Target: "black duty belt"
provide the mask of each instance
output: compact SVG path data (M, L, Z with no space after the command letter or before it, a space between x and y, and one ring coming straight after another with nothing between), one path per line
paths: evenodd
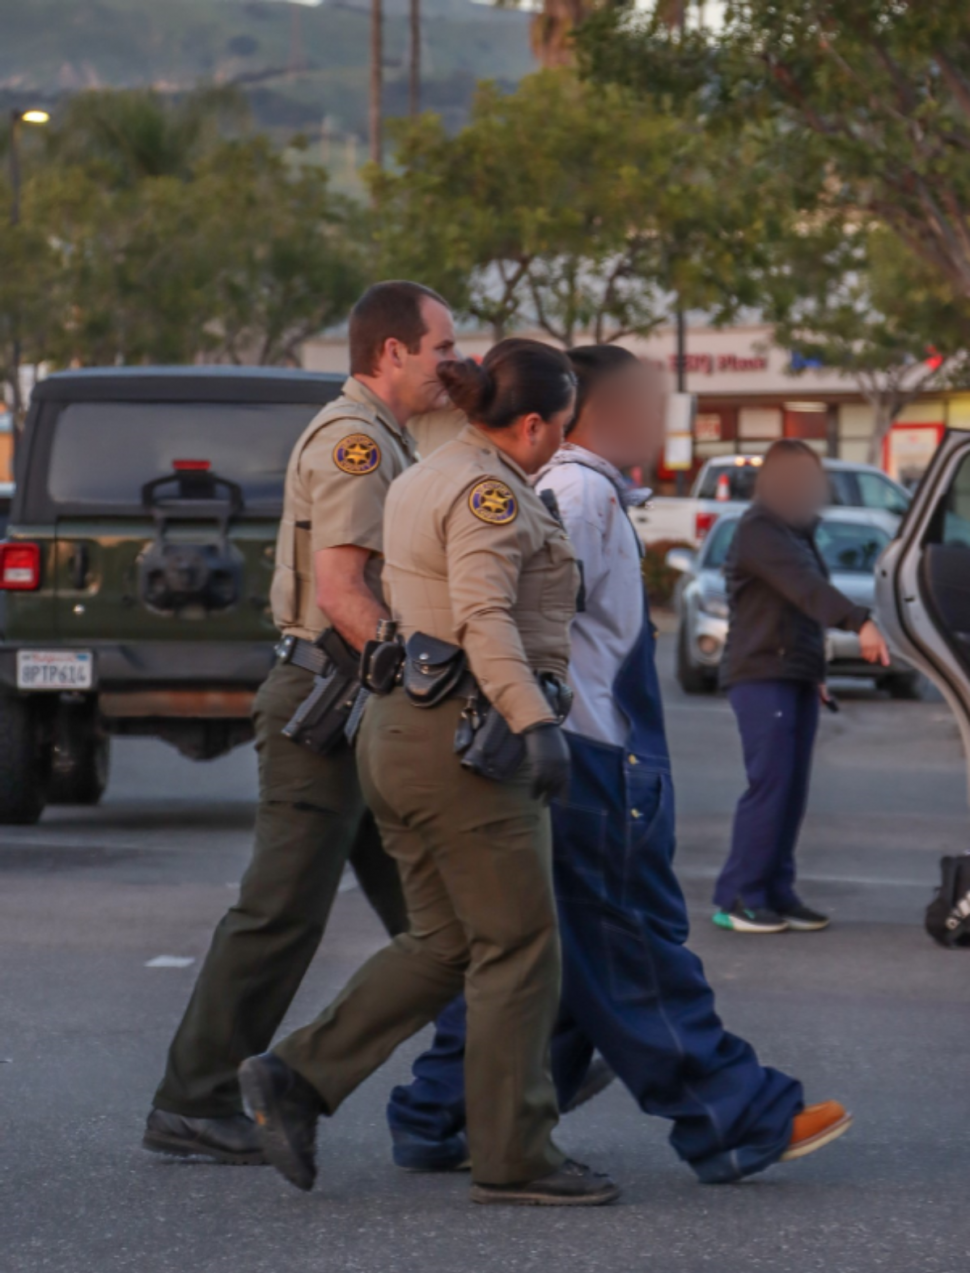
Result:
M295 636L284 636L274 649L279 663L290 663L315 675L321 675L331 662L326 652L314 643Z

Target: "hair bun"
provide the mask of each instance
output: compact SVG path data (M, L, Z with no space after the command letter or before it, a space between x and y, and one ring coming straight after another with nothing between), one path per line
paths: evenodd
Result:
M438 378L446 390L452 403L470 417L476 417L486 410L494 397L496 384L489 372L472 359L460 359L442 363L437 370Z

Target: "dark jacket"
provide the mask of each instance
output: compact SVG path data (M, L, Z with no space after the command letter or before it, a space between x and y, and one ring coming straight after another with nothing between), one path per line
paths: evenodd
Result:
M828 572L814 541L815 526L803 529L792 527L757 501L741 517L725 566L730 617L728 636L720 671L721 686L727 687L745 681L778 679L823 682L826 672L825 629L836 627L858 632L869 617L868 611L854 603L829 582Z

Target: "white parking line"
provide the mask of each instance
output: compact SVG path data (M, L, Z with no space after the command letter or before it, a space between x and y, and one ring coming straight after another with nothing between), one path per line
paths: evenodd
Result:
M184 968L192 965L195 961L195 957L188 957L168 955L160 955L146 962L145 967L152 968Z

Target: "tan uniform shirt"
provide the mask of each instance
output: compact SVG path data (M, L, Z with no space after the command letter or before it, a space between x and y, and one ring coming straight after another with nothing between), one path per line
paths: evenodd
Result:
M481 688L516 733L554 716L534 677L536 670L566 674L569 652L569 626L574 614L579 574L567 535L535 494L525 473L475 428L467 425L458 437L409 470L390 488L385 517L385 586L389 606L405 638L418 631L462 645Z
M418 459L414 441L376 394L352 377L343 386L342 396L319 412L298 440L288 464L284 490L284 508L277 541L276 563L270 598L275 624L284 633L313 641L330 622L316 602L313 554L320 549L350 545L370 550L364 578L377 599L382 601L383 531L384 505L391 482Z
M414 438L422 458L426 458L439 447L456 438L467 423L467 418L463 412L452 406L414 416L408 422L408 430Z

